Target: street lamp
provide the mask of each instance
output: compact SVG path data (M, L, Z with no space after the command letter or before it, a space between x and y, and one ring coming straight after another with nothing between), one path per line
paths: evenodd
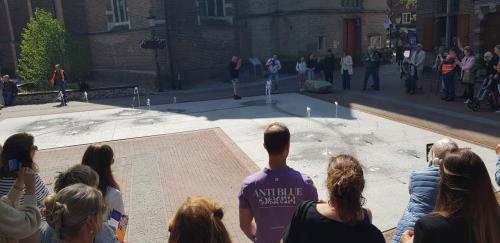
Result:
M150 15L145 18L149 20L151 31L150 37L143 40L141 44L141 48L146 49L154 49L155 53L155 63L156 67L155 82L157 86L159 92L163 92L163 85L161 81L160 74L159 53L159 49L164 49L166 45L165 41L164 39L160 39L156 34L155 29L156 24L155 19L156 21L156 15L155 17L150 9L149 14Z

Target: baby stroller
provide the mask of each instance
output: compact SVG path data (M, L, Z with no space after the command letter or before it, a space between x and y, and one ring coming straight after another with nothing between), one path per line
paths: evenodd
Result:
M401 73L400 78L405 80L405 87L406 93L411 94L415 94L416 86L416 80L418 79L417 74L416 66L412 63L410 61L408 58L405 58L401 66Z
M472 101L466 105L472 110L477 112L480 108L482 103L488 104L494 110L496 110L498 104L499 94L498 86L500 75L498 74L492 74L485 78L482 84L480 89L475 96Z

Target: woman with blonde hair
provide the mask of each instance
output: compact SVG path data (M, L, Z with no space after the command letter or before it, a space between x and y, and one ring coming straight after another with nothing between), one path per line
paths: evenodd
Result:
M443 242L466 243L496 243L500 242L500 231L497 229L500 224L500 209L496 200L492 184L485 165L479 156L468 150L462 150L452 153L448 153L440 164L441 181L436 206L433 212L423 217L416 222L414 231L407 230L401 237L401 243L434 243Z
M44 214L50 227L55 230L56 240L59 242L64 242L68 243L73 242L86 243L90 243L94 242L96 236L101 230L106 211L104 200L100 191L95 188L79 183L64 188L56 194L49 196L45 201L45 207Z
M74 165L65 171L58 174L54 183L54 192L57 193L67 187L77 184L83 184L97 189L99 182L99 178L97 174L93 169L88 166L84 165ZM115 230L110 226L105 223L101 225L101 229L95 238L94 243L118 243L119 241L116 236ZM40 243L53 243L58 242L56 235L55 228L50 227L45 221L40 228Z
M330 159L328 167L327 184L328 191L330 195L328 202L316 202L308 201L304 202L298 206L283 236L282 242L287 243L306 243L313 242L317 243L328 242L359 242L386 243L380 230L371 223L372 218L370 209L363 208L364 200L362 194L365 184L364 175L362 167L358 160L349 155L340 155Z
M217 203L201 198L188 198L177 211L175 215L171 220L169 227L170 236L168 243L231 243L229 235L222 221L223 215L224 215L223 210Z

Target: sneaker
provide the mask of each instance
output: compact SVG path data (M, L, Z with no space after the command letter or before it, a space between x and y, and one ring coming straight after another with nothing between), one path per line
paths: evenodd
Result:
M236 95L234 95L234 99L236 100L240 100L242 98L240 96Z
M464 103L464 104L468 104L472 102L470 99L467 99Z

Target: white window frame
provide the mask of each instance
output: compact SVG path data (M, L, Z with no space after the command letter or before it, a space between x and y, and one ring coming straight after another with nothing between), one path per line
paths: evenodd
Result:
M205 16L208 17L225 17L226 15L226 5L224 0L205 0ZM214 11L215 15L210 15L209 10L209 2L212 2L214 7ZM219 9L217 5L218 1L220 1L222 5L222 13L219 13L218 11Z
M404 24L411 24L412 20L411 21L412 15L412 13L410 12L405 12L407 13L402 13L401 23Z
M128 7L127 0L110 0L111 2L111 11L113 22L116 25L128 25L129 23L128 11ZM125 6L123 7L125 7L124 11L126 16L121 16L122 12L117 9L115 9L115 3L116 1L118 5L120 2L124 2ZM125 21L118 21L116 17L118 14L120 19L125 18Z

